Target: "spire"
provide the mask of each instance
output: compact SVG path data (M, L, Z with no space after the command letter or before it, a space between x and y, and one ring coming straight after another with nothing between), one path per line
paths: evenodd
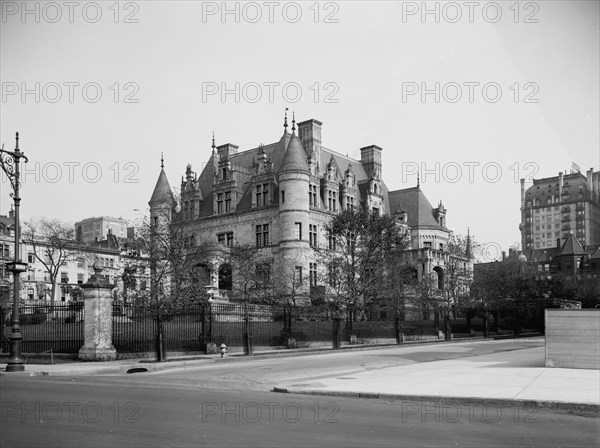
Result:
M296 126L294 125L296 125L295 116L295 111L293 111L292 128L292 133L295 133Z
M285 110L284 121L284 133L287 133L287 129L288 125L287 120L287 113L288 109L286 106Z
M161 169L165 168L164 167L164 161L163 152L161 152Z
M417 173L417 188L421 187L420 186L420 175L418 171Z

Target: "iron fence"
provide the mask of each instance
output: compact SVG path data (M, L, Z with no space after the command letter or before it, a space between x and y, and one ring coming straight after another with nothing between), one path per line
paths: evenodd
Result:
M84 335L83 302L76 302L69 304L49 305L45 304L37 305L24 305L19 307L20 327L23 338L22 353L40 353L50 351L61 353L77 353L84 342ZM2 322L1 345L2 352L6 353L9 349L9 338L11 330L12 308L1 308L0 313L0 318Z
M254 347L293 348L308 347L318 345L332 345L335 331L339 331L339 337L347 343L393 342L396 337L396 329L393 320L341 320L339 329L327 311L310 307L303 307L230 303L214 303L186 307L157 314L156 310L149 308L124 307L114 304L112 318L113 344L118 353L155 352L159 324L162 329L164 348L168 352L205 352L208 343L225 344L229 347L243 347L246 339ZM84 342L84 308L82 302L65 305L29 305L20 307L20 322L23 339L22 352L27 353L39 353L51 350L58 353L78 353ZM401 321L399 330L404 336L404 341L440 338L445 326L442 320ZM464 317L450 321L453 338L457 338L483 335L484 325L481 318L473 318L468 323ZM0 314L2 327L0 347L4 353L8 352L12 309L2 308ZM509 313L499 317L497 312L493 322L488 323L491 333L509 332L515 325ZM497 322L501 322L502 331L498 327Z

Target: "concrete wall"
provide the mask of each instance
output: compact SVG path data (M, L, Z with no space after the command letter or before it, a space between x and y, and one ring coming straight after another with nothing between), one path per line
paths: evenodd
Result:
M559 309L546 309L545 313L546 351L546 367L574 368L587 369L600 369L600 309L567 310Z

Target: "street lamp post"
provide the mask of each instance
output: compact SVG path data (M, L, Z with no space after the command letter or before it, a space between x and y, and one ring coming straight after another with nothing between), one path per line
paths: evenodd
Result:
M24 361L21 354L22 335L20 330L19 319L20 273L27 271L27 263L21 262L20 251L20 227L19 208L21 199L19 195L20 181L20 162L22 158L28 163L28 158L19 150L19 134L17 131L16 136L16 146L14 152L5 151L3 145L0 151L0 166L10 181L13 191L12 195L14 202L15 236L14 253L14 261L7 264L8 270L12 272L14 277L13 288L13 300L12 327L10 337L10 356L6 368L6 372L13 372L24 371Z

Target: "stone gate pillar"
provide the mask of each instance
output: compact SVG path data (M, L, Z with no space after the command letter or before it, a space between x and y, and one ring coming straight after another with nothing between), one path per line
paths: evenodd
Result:
M102 268L98 259L93 266L94 274L86 283L81 285L83 291L85 310L85 329L84 344L79 351L79 359L87 361L107 361L116 360L116 351L112 343L112 327L113 323L112 316L112 290L114 286L106 281L101 275Z

